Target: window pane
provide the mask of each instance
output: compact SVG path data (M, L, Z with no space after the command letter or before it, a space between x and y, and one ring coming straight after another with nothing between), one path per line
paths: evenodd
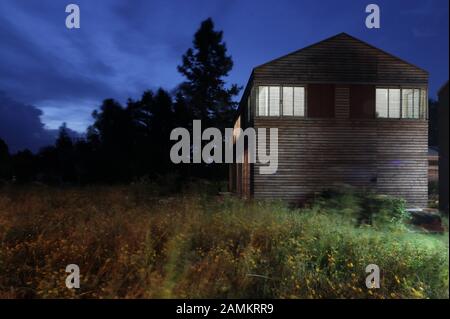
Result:
M268 87L266 86L261 86L259 87L258 98L258 115L261 116L267 116L268 114Z
M427 119L428 115L427 117L428 101L427 90L423 89L421 91L420 114L420 118L423 119Z
M286 116L292 116L293 114L293 103L294 99L293 94L294 88L292 87L283 87L283 115Z
M389 100L388 117L391 118L400 118L400 89L389 89Z
M386 118L388 117L388 89L376 89L376 111L377 117Z
M305 91L304 87L295 87L294 90L294 116L304 116L305 112Z
M270 88L269 86L269 115L272 116L279 116L280 114L280 87L271 86Z
M414 89L414 95L413 112L413 118L419 118L419 114L420 96L420 90L418 89Z
M412 118L413 116L413 90L411 89L403 89L402 92L402 117L405 118Z

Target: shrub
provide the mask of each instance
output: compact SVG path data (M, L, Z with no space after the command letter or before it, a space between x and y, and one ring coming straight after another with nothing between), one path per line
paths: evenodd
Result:
M349 186L343 185L342 187L328 190L322 193L318 200L313 203L313 209L321 211L325 211L330 214L337 214L343 218L352 220L357 225L370 225L377 228L390 227L403 227L410 217L406 211L405 200L389 196L376 194L370 191L358 191Z

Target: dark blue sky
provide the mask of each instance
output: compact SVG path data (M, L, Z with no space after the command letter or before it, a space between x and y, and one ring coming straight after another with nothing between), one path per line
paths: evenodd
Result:
M15 105L22 104L22 109L32 109L30 117L40 117L46 128L56 128L64 121L74 130L83 131L91 120L90 113L107 97L113 97L124 103L127 97L137 98L145 89L161 87L171 90L182 80L176 69L184 52L191 44L193 35L202 20L212 16L217 28L224 31L224 38L235 63L228 82L245 85L252 67L338 33L346 32L428 70L430 74L430 96L434 98L438 89L448 78L449 61L448 0L407 0L371 1L349 0L345 1L325 0L292 1L230 0L161 0L71 0L0 0L0 92L1 112L7 112L11 119L15 111L6 105L7 101L14 101ZM65 28L65 6L72 2L81 7L81 30L69 30ZM366 29L365 24L365 6L371 3L377 3L381 9L381 29ZM0 113L0 134L13 134L2 132L2 120L5 116ZM24 130L31 129L19 123L16 127Z

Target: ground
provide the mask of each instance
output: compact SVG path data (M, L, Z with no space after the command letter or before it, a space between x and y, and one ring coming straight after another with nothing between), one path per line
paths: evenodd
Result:
M217 192L188 186L189 191L175 194L155 192L155 185L135 184L126 186L53 188L42 185L16 187L4 186L0 191L0 298L200 298L448 298L448 233L440 234L423 233L411 228L403 218L400 202L394 201L379 206L379 200L369 201L370 206L352 193L322 198L302 209L293 209L280 202L245 201L229 196L216 196ZM68 274L64 270L69 263L80 266L81 283L79 289L68 289L64 283ZM367 289L365 282L367 276L366 267L371 263L380 267L381 280L379 289Z

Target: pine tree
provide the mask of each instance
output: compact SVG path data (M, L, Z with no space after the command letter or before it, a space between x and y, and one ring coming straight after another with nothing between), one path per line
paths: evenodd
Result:
M227 55L227 50L226 45L223 41L223 31L214 31L214 24L211 18L202 22L200 28L195 34L193 44L193 48L188 49L182 58L182 65L178 66L178 70L187 80L180 85L180 92L192 111L194 118L202 120L204 126L214 126L219 128L223 128L231 125L232 111L236 108L236 103L232 100L239 92L241 88L234 84L227 89L224 78L227 77L233 66L233 62L231 56Z

